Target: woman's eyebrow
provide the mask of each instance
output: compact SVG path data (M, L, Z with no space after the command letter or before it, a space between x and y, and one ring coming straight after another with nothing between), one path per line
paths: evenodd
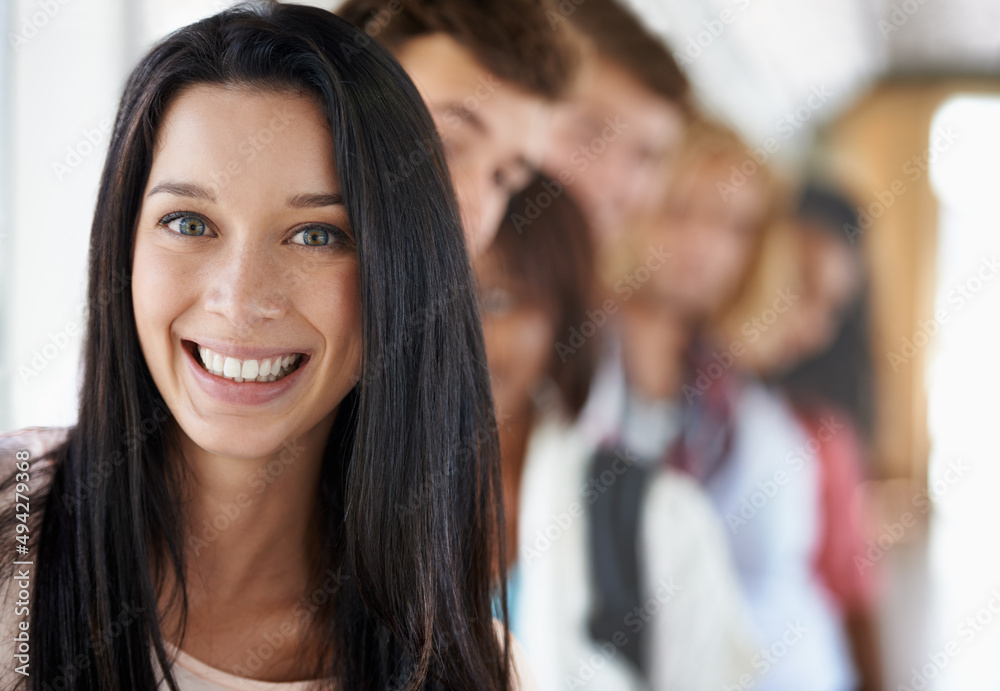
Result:
M169 181L165 181L154 186L147 194L147 198L159 193L165 193L177 196L201 199L207 201L214 203L216 200L215 195L208 189L193 183L184 183Z
M311 208L343 205L344 201L342 195L338 193L302 193L288 198L287 202L289 206L299 208Z
M155 185L147 194L147 198L159 193L165 193L183 197L196 198L211 202L217 202L212 190L193 183L185 183L166 181ZM343 205L344 201L342 195L338 193L302 193L288 197L287 204L292 207L299 208L313 208Z

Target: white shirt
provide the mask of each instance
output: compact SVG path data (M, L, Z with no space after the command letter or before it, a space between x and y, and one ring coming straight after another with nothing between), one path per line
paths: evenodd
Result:
M529 443L520 499L518 566L521 580L520 596L513 605L525 653L542 689L635 690L647 688L613 643L597 644L588 635L592 593L589 577L588 511L598 490L586 475L594 446L566 425L550 420L537 426ZM719 691L748 670L752 633L722 535L709 503L695 483L671 470L656 477L643 510L640 554L646 599L642 618L623 620L620 634L631 638L637 625L650 628L644 633L652 653L648 658L653 690Z
M745 384L735 411L736 425L732 455L705 486L728 545L759 638L751 663L751 677L755 691L846 691L856 685L848 640L834 602L813 567L819 540L819 465L804 431L783 398L752 381ZM601 364L591 396L581 416L579 429L593 443L618 438L628 445L661 459L678 431L677 414L667 403L646 403L627 391L620 353L613 347ZM650 430L656 414L664 414L662 429Z

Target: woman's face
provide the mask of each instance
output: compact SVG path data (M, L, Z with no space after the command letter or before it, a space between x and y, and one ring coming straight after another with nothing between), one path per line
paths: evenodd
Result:
M799 244L802 277L799 300L792 304L788 312L762 339L759 369L767 373L775 374L788 370L804 360L822 353L832 345L842 326L846 310L856 298L863 279L861 263L842 239L832 236L827 230L812 227L809 222L802 222L799 231Z
M651 273L651 291L669 300L675 308L693 318L702 318L713 313L734 297L734 293L747 271L765 209L764 192L759 183L751 180L722 196L717 185L721 182L728 182L728 165L720 163L702 165L697 170L679 171L670 186L669 197L664 208L656 217L646 237L652 246L661 245L670 256L666 268Z
M550 176L562 182L571 181L567 189L584 210L599 242L616 239L630 218L646 211L657 199L655 183L664 168L668 168L681 141L685 117L676 105L652 92L622 68L602 57L594 56L586 60L572 98L556 108L552 117L549 147L542 168Z
M490 253L476 261L476 274L481 306L485 343L493 396L500 422L512 415L520 415L531 405L533 396L547 373L553 357L556 335L552 314L537 303L537 297L531 295L526 286L506 275Z
M184 434L206 451L237 457L268 456L322 423L330 424L341 401L359 378L362 343L358 259L334 161L332 139L315 101L303 95L201 85L187 89L174 100L162 123L136 229L131 293L141 348L156 385Z

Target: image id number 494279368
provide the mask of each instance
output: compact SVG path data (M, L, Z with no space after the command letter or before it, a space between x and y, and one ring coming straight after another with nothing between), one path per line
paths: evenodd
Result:
M30 580L33 561L29 557L29 530L28 518L30 513L29 492L29 464L30 454L25 450L18 450L16 454L15 501L16 531L15 538L14 583L17 594L14 604L17 629L14 638L15 649L14 653L15 671L25 676L29 676L30 660L30 637L29 626Z

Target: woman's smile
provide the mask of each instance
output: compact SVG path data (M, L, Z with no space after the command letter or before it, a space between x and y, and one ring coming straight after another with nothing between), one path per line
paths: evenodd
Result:
M197 349L197 360L205 370L216 376L231 380L237 383L272 383L283 378L295 370L308 359L307 355L290 348L242 348L238 350L230 346L208 347L200 342L182 341L185 348ZM247 352L251 350L261 350L261 354Z
M181 346L197 388L211 399L224 404L242 406L257 406L264 405L283 397L297 387L297 383L304 380L310 358L308 354L279 348L257 349L244 348L243 350L266 350L268 357L246 358L237 358L225 353L242 354L231 346L224 350L212 350L192 341L182 340Z

